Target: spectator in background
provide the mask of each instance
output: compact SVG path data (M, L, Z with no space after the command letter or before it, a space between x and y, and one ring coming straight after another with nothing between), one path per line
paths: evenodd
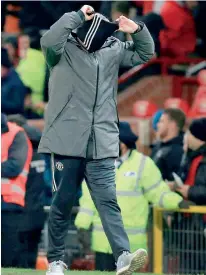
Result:
M52 190L46 190L46 186L44 181L45 161L43 154L38 154L37 151L38 146L41 136L41 132L37 129L28 125L24 117L20 115L13 115L8 117L8 121L15 123L23 128L27 134L32 144L33 150L33 155L30 169L27 182L26 189L25 206L23 210L21 219L19 232L20 236L20 249L21 247L20 256L20 266L23 268L35 268L36 261L38 249L38 245L40 240L42 230L44 225L45 219L44 207L46 198L46 193Z
M198 5L198 1L165 1L161 9L160 14L163 20L164 26L165 24L165 29L160 32L161 55L169 56L172 57L185 56L191 53L195 50L196 40L196 35L195 24L192 12Z
M116 1L112 3L111 12L111 17L112 21L116 21L121 15L128 17L129 16L130 8L130 3L129 5L128 1Z
M122 15L129 18L130 9L130 5L128 1L116 1L111 4L111 16L112 21L115 21ZM123 42L128 41L126 40L131 40L131 38L128 34L118 31L113 34L115 38L117 38Z
M152 36L155 43L155 51L158 56L160 55L161 48L160 41L159 37L160 33L165 27L162 17L159 14L152 12L142 17L141 20L142 21L146 24Z
M11 62L15 68L18 66L19 60L18 46L18 42L17 37L13 36L10 36L6 38L3 42L3 47L6 48L9 56L9 58Z
M26 79L25 83L30 84L26 88L26 93L24 103L24 116L29 119L38 119L42 118L42 112L44 111L45 105L44 98L47 102L48 99L47 94L47 87L48 75L43 70L44 78L44 82L42 86L42 90L43 96L42 94L43 101L39 101L37 104L33 104L33 100L36 96L30 87L36 87L36 90L40 90L38 80L37 82L36 75L38 79L38 75L39 74L35 73L34 82L31 81L30 77L32 70L37 71L37 64L32 64L32 60L30 66L31 64L30 72L26 73L25 77ZM28 35L20 35L20 45L18 45L18 37L9 37L4 40L3 44L4 48L6 48L8 52L9 58L14 67L21 71L22 69L24 72L26 66L29 64L23 64L22 66L22 62L20 59L20 55L24 59L27 54L29 47L30 43L30 39ZM39 41L40 37L34 35L34 36L31 40L31 45L34 47L39 48ZM40 69L39 76L42 72ZM33 34L36 32L32 32L32 36ZM34 83L36 78L36 84ZM40 51L35 51L38 52ZM46 66L45 69L46 71Z
M1 259L2 267L18 267L20 263L20 251L19 226L21 218L21 215L25 206L25 202L26 184L32 157L32 146L23 129L13 123L7 122L6 116L2 113L1 120L1 136L2 140L1 161L1 232L1 247L2 255Z
M198 205L206 205L206 118L202 118L200 119L194 120L190 126L188 131L185 136L184 143L184 147L186 151L186 158L183 162L179 173L182 179L186 183L181 187L176 190L183 195L187 199L188 199Z
M20 61L17 70L24 84L29 87L32 91L32 99L33 109L39 111L39 113L43 113L44 109L44 90L46 71L46 65L44 57L41 51L30 47L31 41L37 49L38 42L38 33L36 38L30 38L27 33L23 34L19 38L19 43ZM40 36L39 39L40 41Z
M180 187L174 184L176 192L177 191L187 200L189 200L197 205L206 205L206 118L202 118L193 121L189 128L189 129L185 136L184 143L184 149L186 153L180 169L179 174L184 184ZM179 270L184 274L188 272L196 275L201 274L205 274L206 266L205 256L206 246L206 239L204 233L206 222L206 215L199 215L183 214L180 219L180 216L174 218L172 227L173 227L174 232L178 232L180 229L185 231L185 239L187 239L184 245L184 249L182 250L179 242L176 242L178 233L176 233L176 241L175 236L173 241L177 249L179 256Z
M163 113L157 126L157 134L160 139L160 141L153 147L152 152L152 158L161 171L164 180L172 181L173 179L172 172L178 172L180 165L181 160L183 153L183 133L182 133L185 123L185 115L182 111L178 109L168 108Z
M2 48L1 51L1 81L2 81L1 85L1 89L2 111L6 114L16 114L18 113L23 114L24 112L24 102L26 94L26 89L20 78L18 74L12 65L9 59L8 54L6 49Z

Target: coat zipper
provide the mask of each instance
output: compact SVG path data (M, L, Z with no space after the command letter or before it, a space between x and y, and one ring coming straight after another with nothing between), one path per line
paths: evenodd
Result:
M117 118L117 124L119 129L119 126L120 122L119 117L118 110L116 101L115 100L116 96L115 98L114 87L113 90L113 100L115 105Z
M94 122L94 114L97 101L98 92L99 76L99 63L97 58L94 52L94 56L97 66L97 74L96 87L95 102L94 100L93 113L92 128L93 135L94 139L95 152L95 156L97 156L97 148L96 143L95 132L93 128L95 120Z

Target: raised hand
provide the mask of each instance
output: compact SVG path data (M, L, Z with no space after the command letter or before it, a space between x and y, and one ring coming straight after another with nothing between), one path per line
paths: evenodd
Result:
M94 11L93 7L92 7L88 5L84 5L81 9L81 10L84 14L85 18L85 21L87 21L91 20L94 16Z
M135 32L139 27L140 26L133 21L124 16L120 16L117 20L119 24L119 31L125 32L126 33L130 33L130 34Z

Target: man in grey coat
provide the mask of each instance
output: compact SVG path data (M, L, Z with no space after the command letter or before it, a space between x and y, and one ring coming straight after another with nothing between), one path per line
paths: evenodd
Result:
M144 23L136 23L122 15L116 23L110 22L100 14L96 14L91 6L84 5L78 12L65 13L45 34L40 41L48 65L50 69L49 92L49 101L45 117L45 126L39 147L39 152L51 154L53 175L53 188L54 194L49 217L49 248L48 253L49 269L46 275L63 275L65 267L63 260L64 252L64 240L67 233L71 210L77 190L84 176L85 177L93 200L101 218L104 229L113 251L114 256L117 262L117 275L129 275L144 265L147 255L146 250L140 249L131 255L128 238L124 230L120 210L116 200L115 181L115 168L114 163L119 154L119 141L118 118L116 101L118 73L119 66L129 66L144 63L151 59L154 53L154 43ZM123 43L110 35L117 29L131 34L133 41Z

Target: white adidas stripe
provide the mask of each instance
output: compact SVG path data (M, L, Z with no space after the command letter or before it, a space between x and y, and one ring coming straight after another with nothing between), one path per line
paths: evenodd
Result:
M95 15L92 23L87 33L83 42L85 44L89 35L92 30L95 23L97 19L97 15Z
M89 34L85 43L85 47L87 47L89 42L90 42L90 39L94 32L96 33L97 29L97 26L100 19L97 15L96 18L94 19L96 19L94 23L93 27L89 33Z
M87 50L88 50L92 42L97 31L102 20L101 17L97 25L96 29L93 34L91 38L90 39L89 45L87 46Z
M98 16L97 17L93 26L93 27L90 32L85 43L84 44L86 48L88 48L88 44L91 45L92 39L93 41L94 35L95 35L97 31L99 26L102 19Z

